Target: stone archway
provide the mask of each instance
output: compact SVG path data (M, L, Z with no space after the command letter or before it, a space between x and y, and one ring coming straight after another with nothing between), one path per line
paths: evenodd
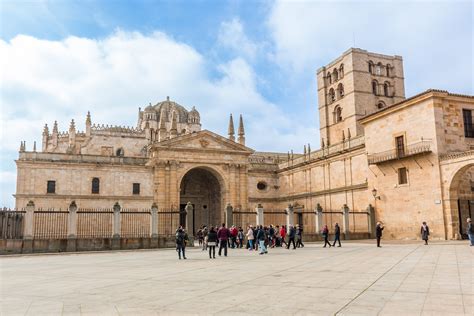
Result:
M190 234L195 234L201 225L219 225L223 219L223 189L219 174L211 169L203 167L196 167L186 172L180 182L180 208L184 209L186 203L190 202L193 206L193 214L187 214L187 219L188 225L187 229Z
M474 217L474 163L462 167L454 173L449 188L449 197L451 213L453 220L453 230L455 234L458 233L460 237L466 237L466 219L469 217Z

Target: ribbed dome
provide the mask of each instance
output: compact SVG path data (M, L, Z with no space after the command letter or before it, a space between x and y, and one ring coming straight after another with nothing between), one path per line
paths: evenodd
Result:
M158 116L158 120L160 120L160 118L162 111L164 111L165 117L165 121L171 121L172 113L176 111L178 118L178 122L183 123L187 123L188 117L188 111L182 106L175 102L171 101L170 101L168 97L166 101L164 101L160 102L153 106L154 109Z

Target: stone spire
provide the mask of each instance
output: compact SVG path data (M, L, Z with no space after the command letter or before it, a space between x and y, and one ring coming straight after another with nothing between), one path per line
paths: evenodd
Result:
M33 152L36 152L36 141L34 141L33 148Z
M241 145L245 145L245 133L243 119L241 114L239 120L238 137L238 141Z
M88 138L91 134L91 125L92 127L91 118L90 111L88 111L87 113L86 120L86 124L85 122L86 128L86 136L88 136Z
M235 133L234 128L233 117L231 113L230 115L228 129L228 138L233 141L235 141Z
M49 136L49 129L47 124L45 124L43 132L42 143L42 151L45 152L47 151Z
M25 146L26 146L24 141L21 141L20 146L19 152L20 150L20 152L24 152L25 150Z
M165 117L165 113L164 108L161 112L159 122L158 141L164 141L166 138L166 126Z
M170 138L178 137L177 136L177 116L176 111L173 111L172 115L172 119L170 133Z
M69 146L71 147L75 146L76 135L76 131L74 119L72 119L70 124L69 131Z

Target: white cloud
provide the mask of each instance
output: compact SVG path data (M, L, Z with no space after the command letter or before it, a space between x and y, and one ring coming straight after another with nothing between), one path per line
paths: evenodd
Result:
M218 44L231 50L239 54L241 56L253 60L255 59L259 49L258 45L256 43L249 39L244 30L244 28L239 18L234 18L230 21L222 22L218 34Z

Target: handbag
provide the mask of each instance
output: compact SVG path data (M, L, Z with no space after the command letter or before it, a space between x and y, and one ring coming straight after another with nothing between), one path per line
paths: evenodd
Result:
M210 246L216 246L216 242L208 242L207 245Z

